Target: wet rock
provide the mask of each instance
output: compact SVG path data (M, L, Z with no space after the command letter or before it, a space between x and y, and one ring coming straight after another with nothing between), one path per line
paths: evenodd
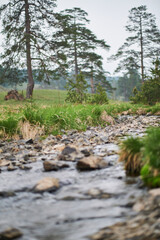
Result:
M22 237L22 235L23 235L21 231L15 228L10 228L2 232L0 232L0 240L5 240L16 239Z
M30 139L26 141L26 144L33 144L33 142L34 144L33 139Z
M5 198L16 196L15 192L9 191L5 192L7 191L3 191L1 192L0 193L0 197Z
M68 155L74 152L76 152L76 148L68 146L64 148L62 152L62 155Z
M104 168L108 165L106 162L102 160L102 158L95 156L90 156L88 157L84 157L86 158L80 159L77 163L77 169L82 171L89 170L94 170Z
M76 161L76 154L64 155L60 154L58 157L58 160L63 161L69 161L73 162Z
M62 151L60 155L58 156L58 160L69 161L76 161L84 157L84 155L78 150L73 146L66 146Z
M160 196L160 188L156 188L158 189L153 189L149 191L149 195L150 193L153 197Z
M140 213L134 217L127 219L127 221L121 223L117 223L111 226L104 228L95 234L94 234L89 238L92 240L118 240L116 239L125 240L159 240L160 238L160 217L159 219L160 213L160 197L157 190L157 192L158 196L154 195L148 195L144 197L134 205L133 209L138 211Z
M7 169L9 171L13 171L17 169L16 166L15 168L11 162Z
M93 188L89 190L87 194L91 196L92 197L96 197L100 195L101 193L101 191L100 190L96 188Z
M26 166L21 164L19 167L21 170L29 170L33 168L30 166Z
M91 151L86 149L82 149L81 152L85 155L83 156L87 157L91 155Z
M145 209L143 208L145 207L143 203L142 202L138 202L134 204L133 209L134 211L139 212Z
M87 193L87 195L91 196L93 198L103 199L107 199L111 197L111 194L104 192L101 190L97 188L94 188L90 189Z
M42 150L42 146L38 145L35 145L34 148L36 151L41 151Z
M51 192L56 190L60 187L59 182L59 180L55 178L50 177L46 177L46 178L41 179L36 185L34 189L35 192L44 192L46 191Z
M10 161L5 159L1 159L0 162L0 167L9 166L10 165Z
M57 161L47 161L49 160L43 162L44 170L47 171L56 171L60 169L69 167L69 165L68 164Z

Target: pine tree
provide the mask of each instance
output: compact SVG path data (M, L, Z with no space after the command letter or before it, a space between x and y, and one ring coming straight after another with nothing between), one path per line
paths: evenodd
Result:
M40 69L40 71L46 74L48 70L50 70L57 60L57 57L53 51L48 51L49 49L50 32L54 29L55 19L54 9L56 6L56 0L48 0L44 1L34 0L11 0L6 4L2 5L0 8L0 16L2 20L3 29L2 32L5 36L5 46L4 53L2 56L3 64L7 69L12 68L27 68L28 86L27 85L26 97L30 98L32 95L34 87L33 69Z
M94 54L97 47L103 48L107 50L109 49L109 47L104 40L99 40L91 30L87 28L87 23L88 25L89 21L87 18L87 14L88 15L85 11L79 8L74 8L72 9L67 9L61 12L61 14L59 20L60 24L59 31L56 31L53 35L53 39L57 39L57 44L61 45L67 57L68 61L68 65L72 72L74 71L75 76L79 74L80 72L84 70L86 71L88 66L88 72L90 69L90 64L89 67L87 64L89 60L93 63L98 66L99 62L97 60L98 57L101 62L101 56ZM93 53L94 55L94 61L93 58Z
M147 7L143 5L141 6L136 8L132 8L129 13L129 19L128 23L126 27L126 31L132 35L126 39L124 43L119 49L116 55L112 56L112 59L122 59L118 67L121 71L122 66L124 66L124 58L125 60L125 66L127 66L127 61L129 66L130 63L132 62L128 62L128 53L131 55L134 60L135 65L136 67L140 66L142 82L144 81L145 75L144 70L146 67L147 60L150 59L153 61L153 57L154 58L159 55L160 51L160 32L157 27L156 25L155 18L153 14L147 12Z

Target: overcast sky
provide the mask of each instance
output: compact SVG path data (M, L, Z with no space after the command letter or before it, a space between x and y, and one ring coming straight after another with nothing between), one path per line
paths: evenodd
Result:
M158 25L160 29L160 0L57 0L58 10L63 10L67 8L80 7L88 13L88 18L90 22L89 28L94 32L99 39L104 39L111 47L110 52L99 52L103 55L104 61L104 66L105 70L110 72L112 74L116 67L116 63L108 63L107 59L110 55L114 54L123 43L125 39L128 35L125 31L125 26L127 22L130 8L137 7L141 5L146 5L149 12L153 13L156 17L157 21L157 25ZM6 0L0 0L0 5L9 1Z

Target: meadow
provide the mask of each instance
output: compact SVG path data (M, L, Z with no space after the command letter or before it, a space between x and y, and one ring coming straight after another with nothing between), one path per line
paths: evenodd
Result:
M70 104L65 102L66 95L66 91L54 90L35 90L34 92L33 99L29 100L19 101L11 100L5 101L4 97L7 93L3 91L0 92L0 137L4 138L8 138L20 136L20 137L27 138L31 137L33 138L39 135L43 135L44 136L49 134L58 135L63 133L67 130L74 129L82 131L86 130L88 126L106 125L106 122L101 118L101 114L105 111L109 115L115 118L119 114L160 114L160 102L153 106L148 106L140 104L132 104L129 102L122 102L110 100L108 104L98 105L100 104Z

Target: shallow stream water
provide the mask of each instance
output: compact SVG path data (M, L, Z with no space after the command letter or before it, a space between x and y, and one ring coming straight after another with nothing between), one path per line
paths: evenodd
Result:
M139 187L140 179L127 178L123 169L123 165L118 162L118 155L115 154L104 158L109 164L107 168L93 171L80 172L76 169L75 162L69 163L70 167L62 170L49 172L44 172L42 159L32 164L32 169L25 171L17 170L12 172L4 171L0 172L0 192L11 192L11 197L0 197L0 232L9 227L19 228L23 235L20 240L86 240L88 236L96 232L102 228L120 221L124 221L126 217L135 214L131 208L137 198L145 194L145 190ZM57 191L52 193L46 192L41 194L35 193L31 190L39 180L47 176L51 176L59 179L61 187ZM117 151L118 146L112 143L101 145L97 145L94 150L94 153L97 154L104 149Z

